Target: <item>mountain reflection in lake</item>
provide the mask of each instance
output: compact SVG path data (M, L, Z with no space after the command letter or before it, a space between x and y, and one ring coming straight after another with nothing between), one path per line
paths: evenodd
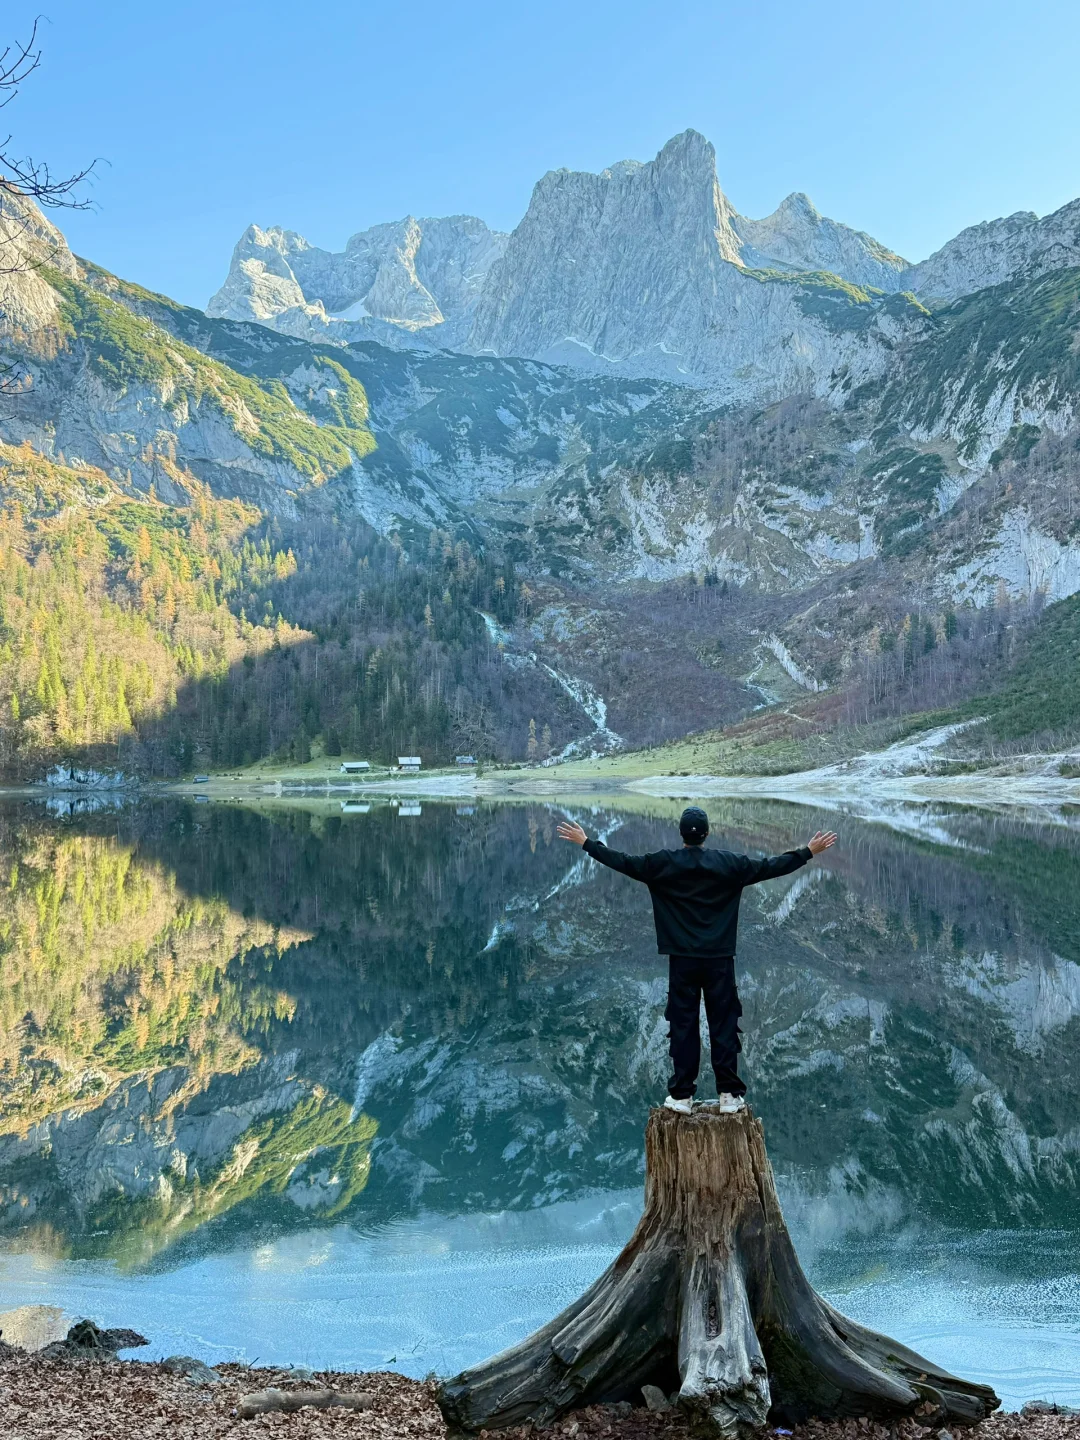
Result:
M647 893L555 839L555 822L566 812L625 850L675 843L676 803L458 806L425 802L417 815L382 804L343 813L337 803L260 809L163 801L58 819L29 804L0 808L0 1285L6 1306L42 1299L147 1331L155 1348L323 1363L448 1370L512 1341L552 1314L597 1274L632 1227L640 1202L643 1120L665 1090L664 961L656 956ZM1066 813L989 813L912 810L892 826L843 820L840 846L812 868L746 894L739 949L747 1078L810 1277L844 1308L1021 1399L1036 1393L1080 1400L1078 1312L1080 1131L1080 817ZM710 801L716 841L740 850L786 850L837 816L779 802Z

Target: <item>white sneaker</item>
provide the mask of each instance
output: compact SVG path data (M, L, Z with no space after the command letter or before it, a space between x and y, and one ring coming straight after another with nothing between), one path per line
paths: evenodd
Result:
M663 1103L663 1106L680 1114L688 1115L692 1114L693 1106L693 1102L692 1097L682 1098L676 1098L668 1094Z
M729 1093L725 1092L719 1095L714 1108L721 1113L730 1114L738 1113L746 1108L745 1101L742 1096L734 1096Z

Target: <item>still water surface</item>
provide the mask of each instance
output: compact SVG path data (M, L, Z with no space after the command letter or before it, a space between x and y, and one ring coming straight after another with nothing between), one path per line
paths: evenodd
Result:
M638 851L673 843L677 803L605 804L391 807L191 805L171 800L84 812L11 802L0 813L0 1308L42 1302L144 1330L156 1353L447 1373L515 1340L553 1315L600 1272L632 1229L641 1205L643 1120L665 1091L664 961L656 955L646 892L556 840L553 827L566 812L620 848ZM1080 814L908 807L875 824L779 802L711 801L715 840L732 848L776 853L828 824L842 832L826 862L746 894L738 966L745 1013L744 1065L799 1251L814 1283L848 1313L997 1388L1010 1406L1039 1395L1080 1402Z

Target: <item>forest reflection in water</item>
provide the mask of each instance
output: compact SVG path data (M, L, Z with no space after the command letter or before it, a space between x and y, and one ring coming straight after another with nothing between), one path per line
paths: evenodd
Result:
M135 1304L160 1278L238 1262L275 1276L291 1246L323 1252L321 1284L367 1247L391 1256L403 1235L449 1264L469 1235L528 1234L545 1279L520 1258L518 1291L495 1329L455 1310L481 1354L592 1275L633 1221L641 1181L643 1119L665 1091L664 961L656 955L646 891L590 862L553 835L564 812L625 850L675 843L675 802L616 803L461 805L423 802L419 816L391 807L191 805L169 799L59 816L27 803L0 808L0 1281L21 1300L90 1284ZM1080 1132L1080 816L1066 812L979 812L920 807L885 825L840 819L841 845L813 868L747 893L739 941L746 1072L807 1268L850 1309L875 1303L925 1259L926 1296L990 1237L1014 1237L978 1254L979 1284L1046 1287L1076 1274ZM837 816L779 802L710 801L716 842L758 852L788 849ZM280 1286L302 1306L317 1301L314 1263ZM441 1366L434 1341L418 1344L425 1368ZM374 1364L405 1344L405 1334L366 1358ZM441 1334L459 1362L472 1352Z

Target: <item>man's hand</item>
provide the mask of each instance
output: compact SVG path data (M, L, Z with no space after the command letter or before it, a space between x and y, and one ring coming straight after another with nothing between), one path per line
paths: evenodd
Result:
M583 846L588 836L584 829L574 822L567 821L558 823L557 834L561 838L579 846Z
M818 831L809 841L807 847L813 856L818 855L834 845L838 838L835 832L824 832Z

